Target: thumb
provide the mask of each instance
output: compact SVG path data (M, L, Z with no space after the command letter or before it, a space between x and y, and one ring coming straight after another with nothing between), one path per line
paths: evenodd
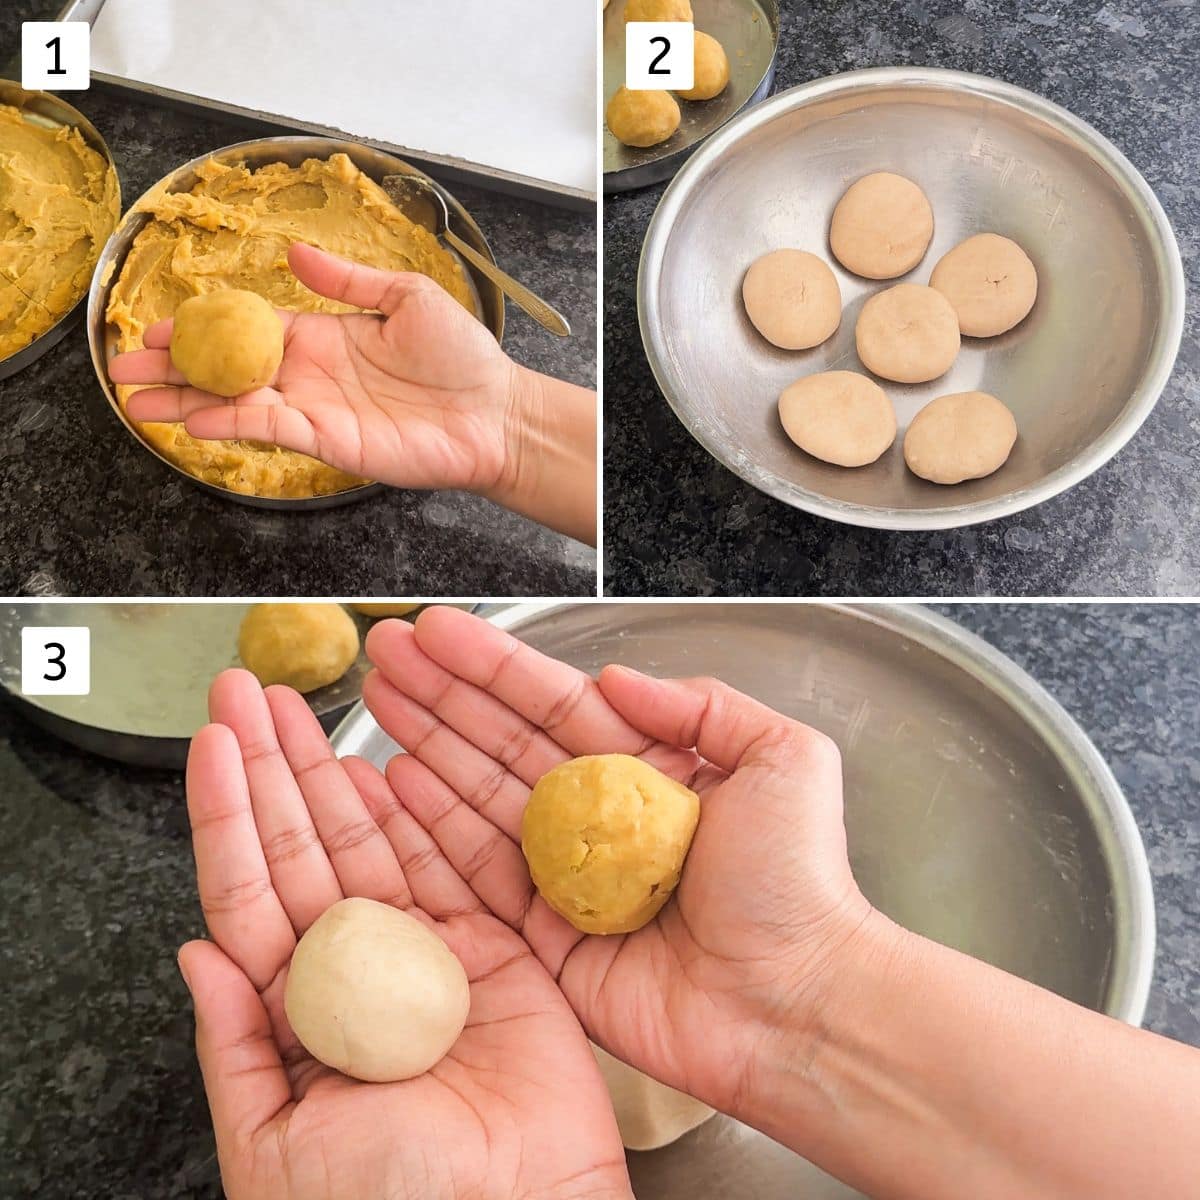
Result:
M291 1090L264 1005L249 978L213 943L195 940L184 945L179 952L179 967L193 999L196 1024L196 1048L222 1162L242 1151L248 1141L292 1102Z
M290 245L287 256L290 268L298 280L311 290L327 298L368 310L376 310L390 316L409 295L428 286L430 282L421 274L385 271L343 259L306 243L296 242Z

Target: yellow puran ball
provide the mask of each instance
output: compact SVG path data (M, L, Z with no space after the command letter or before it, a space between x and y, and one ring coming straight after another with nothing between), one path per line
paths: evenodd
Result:
M678 103L669 92L656 90L646 91L635 91L622 86L613 96L606 109L606 123L613 135L625 145L642 148L659 144L672 136L678 127L681 116Z
M243 665L254 674L262 685L285 684L304 694L333 683L343 675L356 660L359 649L359 634L353 619L340 605L328 603L265 603L253 606L243 620L238 636L238 651Z
M690 22L694 19L690 0L627 0L624 16L625 21L641 21L658 22L673 21Z
M270 385L284 357L283 323L269 302L255 293L238 289L223 289L185 299L176 309L170 346L170 359L191 386L225 397L233 397Z
M651 921L669 899L679 880L700 816L699 798L694 792L638 758L619 754L578 757L551 770L536 783L522 818L522 847L534 884L546 903L584 933L609 934L632 932Z
M693 88L677 92L681 98L692 101L701 101L713 99L723 91L729 82L730 74L729 62L725 51L719 41L707 34L697 30L694 35L694 79Z

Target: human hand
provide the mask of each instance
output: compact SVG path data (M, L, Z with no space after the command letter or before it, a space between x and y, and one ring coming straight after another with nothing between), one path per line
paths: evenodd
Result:
M633 1066L726 1112L736 1113L761 1064L817 1035L820 1012L835 984L839 958L872 913L849 872L843 821L840 757L832 741L713 680L659 681L621 667L606 667L598 680L543 655L478 619L452 609L430 609L413 626L383 621L368 634L367 651L376 666L364 685L364 700L383 728L410 752L389 763L386 777L397 795L485 905L520 933L562 988L590 1036ZM696 790L701 795L701 820L674 898L651 923L631 935L584 936L551 910L533 889L519 843L521 816L532 785L548 770L572 756L610 752L634 753Z
M223 1183L230 1200L353 1200L428 1196L598 1198L631 1196L621 1143L606 1089L581 1028L552 979L517 935L487 912L421 827L403 810L378 770L359 760L337 761L306 701L286 687L263 690L248 672L232 670L218 677L209 696L212 721L194 738L188 764L188 800L201 902L213 941L188 942L180 951L180 965L194 1000L199 1058L214 1123ZM465 1030L446 1058L424 1076L391 1084L361 1084L314 1061L293 1035L282 1008L287 969L298 938L321 913L344 896L366 896L404 909L433 927L459 957L470 980L470 1010Z

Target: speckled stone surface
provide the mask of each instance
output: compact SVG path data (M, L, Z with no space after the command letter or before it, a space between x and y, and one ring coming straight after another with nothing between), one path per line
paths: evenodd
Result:
M39 732L6 700L0 700L0 1012L0 1195L7 1200L90 1200L98 1195L131 1200L217 1200L220 1193L210 1123L193 1054L190 1004L173 962L177 944L201 932L180 776L121 767L83 755ZM1147 1025L1162 1033L1200 1046L1200 766L1194 730L1200 701L1200 608L1092 606L945 606L941 610L1011 655L1054 695L1094 739L1126 791L1147 846L1157 899L1159 944Z
M659 394L645 360L636 321L635 281L639 248L663 186L606 198L604 333L606 457L605 585L610 594L958 596L987 595L1195 595L1200 585L1200 327L1200 86L1194 65L1200 54L1200 12L1192 1L1120 0L1073 3L1068 0L820 0L811 3L785 0L776 90L846 70L891 65L939 66L995 76L1045 95L1090 122L1123 150L1155 189L1175 227L1190 289L1183 349L1173 377L1151 417L1130 445L1095 475L1052 501L1012 517L955 532L899 533L841 526L786 507L752 488L717 463L687 433Z
M82 324L38 362L0 385L0 594L75 595L593 595L597 584L595 552L474 495L455 492L390 492L326 512L264 512L202 493L138 446L114 417L94 374ZM596 222L591 212L569 211L452 182L449 186L478 221L502 266L568 315L574 332L568 340L550 335L509 304L504 348L520 363L585 386L596 385ZM116 160L125 206L181 162L237 141L285 132L231 120L201 117L99 86L65 96L101 130ZM63 0L22 0L0 6L0 67L18 48L21 19L53 19Z

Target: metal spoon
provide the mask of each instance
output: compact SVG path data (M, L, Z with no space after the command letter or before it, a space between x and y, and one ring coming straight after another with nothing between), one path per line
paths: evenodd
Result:
M437 236L444 239L460 254L485 275L519 306L549 331L560 336L569 336L570 325L559 312L487 259L449 229L449 213L444 199L431 182L420 176L388 175L383 178L382 185L391 200L411 219L429 229Z

